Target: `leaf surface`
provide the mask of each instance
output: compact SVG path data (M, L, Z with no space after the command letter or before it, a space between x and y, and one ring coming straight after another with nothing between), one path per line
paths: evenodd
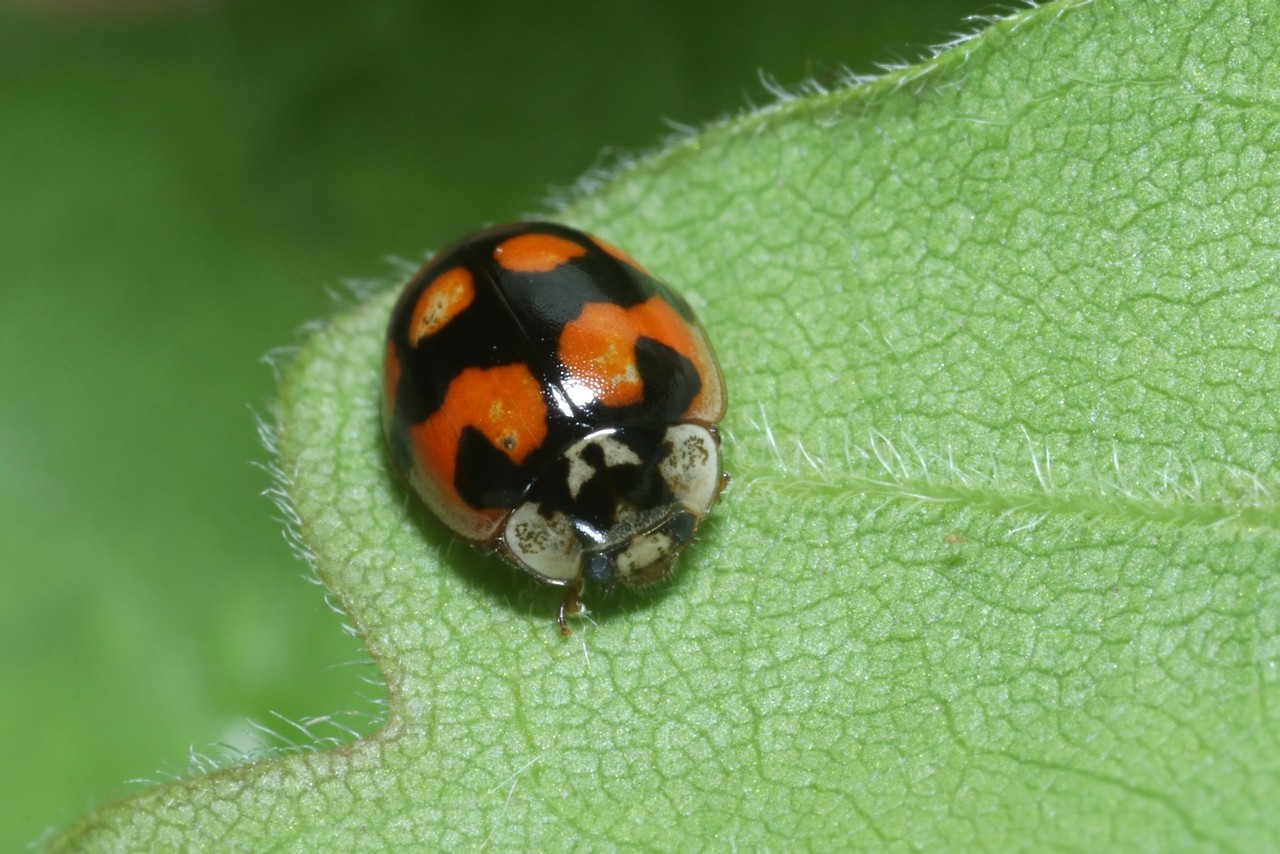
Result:
M551 626L557 594L458 544L408 500L386 467L377 420L382 332L395 292L387 291L335 318L304 345L281 387L279 454L304 543L390 682L389 722L378 734L335 751L300 753L177 783L88 816L59 842L87 847L538 848L602 846L847 849L867 846L1269 849L1280 843L1280 689L1280 515L1276 507L1280 356L1277 351L1280 20L1263 2L1051 3L1002 21L926 63L839 91L812 93L709 128L586 188L558 217L621 245L690 298L716 344L730 391L725 462L735 481L667 588L591 603L595 619L564 641Z

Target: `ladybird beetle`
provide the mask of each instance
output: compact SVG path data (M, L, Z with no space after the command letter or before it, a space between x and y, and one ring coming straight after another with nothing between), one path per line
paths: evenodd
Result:
M392 464L436 517L457 535L550 584L568 588L557 617L561 632L567 635L566 616L583 612L579 597L587 581L607 592L616 585L643 586L664 579L725 485L717 427L726 405L725 384L706 336L686 301L627 255L599 238L553 223L515 223L482 230L437 253L407 284L390 316L384 355L383 427Z

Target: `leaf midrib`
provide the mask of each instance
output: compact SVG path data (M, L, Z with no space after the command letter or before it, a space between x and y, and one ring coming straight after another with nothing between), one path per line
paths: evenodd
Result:
M1012 524L1010 533L1030 529L1051 517L1069 517L1085 520L1108 520L1181 529L1202 529L1280 532L1280 503L1272 499L1257 479L1240 475L1259 494L1235 498L1199 496L1202 486L1197 480L1188 485L1168 479L1155 488L1137 489L1115 481L1075 479L1064 485L1056 484L1050 471L1038 457L1032 465L1037 481L1034 485L1002 483L997 476L967 472L950 465L944 474L896 473L884 465L882 476L834 471L828 463L803 453L805 470L779 461L772 466L739 465L748 487L769 490L803 501L819 502L824 507L868 498L930 504L948 504L1001 517L1018 517L1027 521Z

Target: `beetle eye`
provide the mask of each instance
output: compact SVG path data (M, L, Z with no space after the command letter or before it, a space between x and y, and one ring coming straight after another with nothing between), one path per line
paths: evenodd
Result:
M696 519L694 515L686 511L680 511L674 515L665 528L665 532L669 534L673 540L678 546L682 546L689 541L696 526Z
M605 553L595 553L589 559L584 571L584 578L606 590L616 582L616 576L612 560Z

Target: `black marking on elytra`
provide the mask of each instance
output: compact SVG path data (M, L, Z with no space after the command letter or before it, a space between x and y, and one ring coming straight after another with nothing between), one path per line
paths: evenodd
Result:
M521 503L528 484L528 468L513 462L506 454L494 447L479 429L468 426L463 428L459 438L454 483L459 495L473 508L514 508Z

